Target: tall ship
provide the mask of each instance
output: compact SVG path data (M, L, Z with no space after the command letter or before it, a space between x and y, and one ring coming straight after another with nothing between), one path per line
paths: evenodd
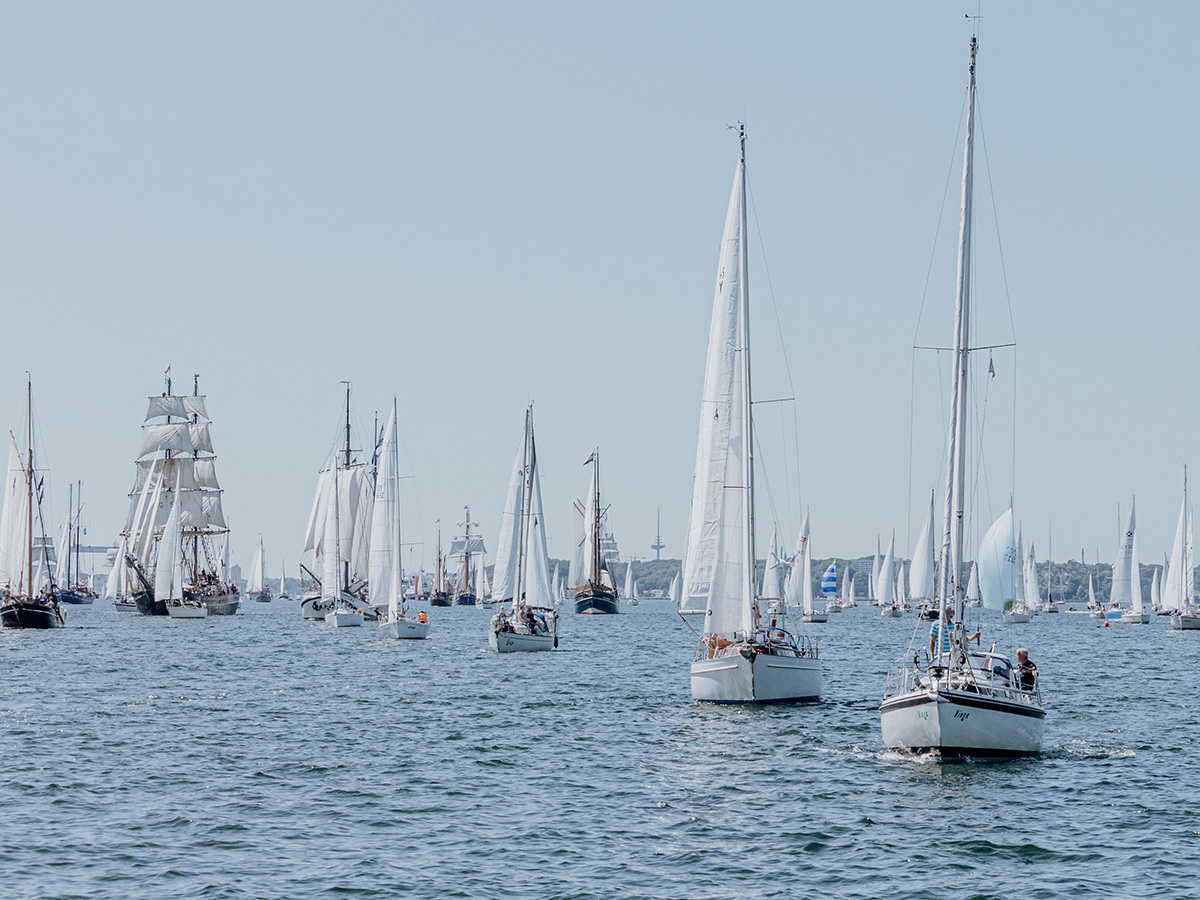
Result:
M133 599L141 615L168 616L173 606L177 611L205 609L205 615L236 615L241 602L237 586L229 580L223 549L229 532L222 509L222 491L217 478L209 415L195 375L192 395L174 395L168 368L165 392L150 398L142 429L142 443L135 462L135 480L129 495L130 503L126 522L121 534L125 542L125 561Z
M344 445L333 450L328 464L320 472L306 532L305 553L307 562L301 565L302 577L301 614L306 620L323 620L343 606L354 607L349 617L360 614L373 620L378 614L367 602L367 588L371 522L374 502L375 483L373 466L357 458L352 443L350 416L351 385L346 382Z
M469 507L465 507L464 533L452 542L449 555L457 557L458 562L453 594L453 605L474 606L486 596L486 572L483 566L485 549L483 537L477 533L473 534L471 530L473 524L470 518Z
M449 607L452 603L451 593L447 588L445 576L446 566L446 559L442 551L440 524L439 522L436 550L435 568L433 588L430 592L429 599L430 605L436 607Z
M568 578L568 585L573 594L573 611L578 614L618 614L619 610L616 588L612 573L604 554L604 532L603 525L605 510L601 509L600 493L599 452L598 448L586 461L593 466L586 507L578 501L575 505L575 518L576 538Z

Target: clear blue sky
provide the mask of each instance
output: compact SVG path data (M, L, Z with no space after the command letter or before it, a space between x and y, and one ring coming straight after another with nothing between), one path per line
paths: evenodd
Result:
M0 275L5 353L0 354L0 424L20 428L25 370L32 370L42 436L55 481L55 520L64 514L67 482L83 478L92 541L112 542L124 515L146 395L160 391L162 370L202 375L238 561L246 564L262 531L272 574L284 556L294 574L316 477L338 429L342 379L352 379L361 422L398 395L407 452L408 537L432 544L436 518L452 532L467 503L492 544L526 402L533 398L554 556L568 554L571 500L587 488L583 460L600 445L612 525L624 553L648 556L660 503L667 556L679 556L690 494L698 406L719 239L737 150L726 124L746 119L753 212L751 265L757 397L798 397L795 406L760 406L759 424L771 496L759 494L760 520L774 505L785 544L792 545L802 504L811 507L815 554L863 555L894 526L901 549L915 540L929 489L941 483L945 379L932 352L913 356L912 343L946 344L951 330L961 114L970 26L963 3L353 3L45 3L3 3L0 55ZM1195 402L1197 227L1194 4L1010 3L983 6L978 90L987 156L979 159L978 343L1019 342L994 354L979 519L1001 513L1010 491L1043 559L1052 518L1055 557L1113 556L1117 505L1137 493L1142 561L1155 561L1172 540L1184 462L1200 463ZM999 221L1012 323L992 223Z

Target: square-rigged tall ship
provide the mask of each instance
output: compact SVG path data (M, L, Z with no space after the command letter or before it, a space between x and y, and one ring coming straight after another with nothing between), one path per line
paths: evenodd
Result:
M228 529L224 518L205 398L199 394L197 374L192 395L173 395L168 368L165 393L149 398L127 518L122 534L126 541L126 560L132 592L139 614L168 616L168 603L206 607L208 615L234 615L242 602L236 585L228 576ZM182 600L156 596L156 569L164 536L168 547L177 542L182 552ZM179 535L165 535L168 524L179 529ZM178 504L178 516L170 516Z

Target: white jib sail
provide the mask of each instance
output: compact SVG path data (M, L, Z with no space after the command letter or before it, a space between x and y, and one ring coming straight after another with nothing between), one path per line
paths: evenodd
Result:
M106 581L104 597L108 600L116 600L122 592L122 577L124 570L127 538L122 537L116 557Z
M1139 615L1144 613L1144 601L1141 587L1140 568L1137 547L1137 539L1135 534L1132 541L1131 558L1131 603L1130 608L1132 612Z
M525 601L529 606L551 608L556 600L551 584L545 520L540 487L540 469L537 456L535 439L530 418L530 451L531 461L530 490L524 569L524 591Z
M493 597L499 602L508 602L516 596L519 546L521 531L520 520L524 506L524 490L526 449L528 437L526 426L523 425L521 438L515 455L501 518L501 526L496 548L493 572ZM573 573L573 577L578 577L578 573Z
M892 577L893 558L895 538L893 533L887 549L882 559L875 585L875 595L877 603L881 607L891 606L895 602L893 596L895 586Z
M1112 585L1110 602L1128 609L1132 602L1132 560L1135 525L1135 505L1131 503L1128 523L1120 538L1115 559L1113 564Z
M932 601L934 597L934 586L936 574L932 533L934 510L934 501L931 493L930 503L926 518L915 548L909 571L909 599L924 601Z
M183 599L181 504L179 500L180 495L178 489L179 482L177 477L175 490L171 496L171 507L159 542L154 579L155 600L164 602Z
M248 573L246 591L250 594L260 594L264 590L265 580L265 563L263 555L263 547L261 537L256 547L254 557Z

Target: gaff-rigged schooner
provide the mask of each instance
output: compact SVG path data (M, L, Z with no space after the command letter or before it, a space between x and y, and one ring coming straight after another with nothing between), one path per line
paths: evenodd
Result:
M600 490L600 456L598 447L587 460L593 466L586 509L580 502L575 504L576 526L582 525L582 535L577 538L568 577L568 586L573 595L573 609L576 614L616 614L620 612L613 574L605 557L601 540L605 510L601 509Z
M471 522L469 507L464 507L465 517L463 534L452 542L449 554L458 558L453 594L453 606L474 606L482 599L484 579L480 578L483 558L486 551L482 536L472 533L471 528L478 523Z
M234 615L242 602L236 585L225 580L221 562L221 545L228 530L223 512L205 396L199 394L197 374L192 395L173 395L168 368L165 392L149 398L126 523L121 533L126 542L127 573L139 614L168 616L167 598L158 595L156 585L167 582L157 574L159 552L179 545L178 562L182 572L177 597L168 598L190 606L203 605L209 615ZM166 534L168 521L177 506L178 534Z
M78 605L92 605L97 597L88 578L83 575L80 562L82 529L81 525L82 505L82 481L69 487L68 515L63 528L56 573L56 581L59 587L57 595L60 602Z

